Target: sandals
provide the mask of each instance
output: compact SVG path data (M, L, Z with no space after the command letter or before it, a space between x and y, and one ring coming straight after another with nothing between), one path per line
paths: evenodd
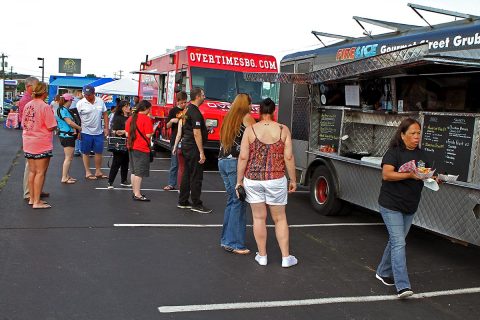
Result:
M97 180L97 177L91 174L87 176L84 178L87 180Z
M168 191L172 191L177 189L175 187L171 185L168 185L164 187L163 190Z
M234 248L222 245L222 247L225 251L230 252L236 254L242 255L246 255L250 253L250 250L246 248L244 249L234 249Z
M107 179L108 177L108 176L104 174L99 174L101 175L96 175L94 176L98 179Z
M69 177L67 180L61 181L61 183L66 184L72 184L76 183L77 180L73 178Z
M148 202L151 200L149 199L143 195L142 195L139 197L138 197L134 195L133 196L133 200L136 201L141 201Z
M44 202L42 202L38 205L36 206L32 206L33 209L47 209L52 208L52 206L46 202L42 201Z

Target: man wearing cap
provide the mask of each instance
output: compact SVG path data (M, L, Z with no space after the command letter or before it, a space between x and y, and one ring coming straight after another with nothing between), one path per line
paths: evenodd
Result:
M108 118L106 106L102 99L95 96L95 91L94 87L90 85L83 86L83 92L84 98L79 101L76 106L80 116L82 129L81 134L81 149L83 161L85 169L85 178L89 180L109 178L101 172L102 157L104 142L104 136L108 136ZM95 154L95 175L93 175L90 169L90 162L89 155L92 150ZM102 127L102 117L103 119L103 130Z

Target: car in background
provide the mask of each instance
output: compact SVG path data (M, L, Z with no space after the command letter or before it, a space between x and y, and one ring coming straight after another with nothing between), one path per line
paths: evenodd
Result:
M11 109L16 110L17 108L16 106L10 103L4 101L3 106L3 116L6 117L10 111Z

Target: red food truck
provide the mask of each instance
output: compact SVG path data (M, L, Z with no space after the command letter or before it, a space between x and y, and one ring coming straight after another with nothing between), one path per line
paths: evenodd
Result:
M205 101L199 108L205 119L209 132L208 141L204 149L211 150L219 150L219 134L221 123L233 100L238 93L248 93L252 99L252 109L254 117L258 117L258 104L264 98L269 97L277 103L278 99L279 84L267 82L248 82L244 80L243 72L278 73L278 67L275 56L188 46L173 50L141 63L139 74L139 98L149 100L152 104L152 115L155 121L154 145L170 149L170 129L166 129L166 121L169 111L175 104L176 92L185 91L188 95L192 87L200 87L204 89L206 97Z

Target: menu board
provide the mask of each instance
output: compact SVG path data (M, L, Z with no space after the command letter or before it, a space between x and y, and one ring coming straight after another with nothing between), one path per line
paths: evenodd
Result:
M442 115L425 115L422 133L422 149L429 152L432 163L432 167L436 170L436 174L442 174L446 173L459 176L457 180L467 182L472 149L475 119L474 117Z
M340 136L341 132L341 128L342 120L343 110L331 109L320 109L320 118L319 141L319 146L329 146L334 149L333 153L338 150Z

